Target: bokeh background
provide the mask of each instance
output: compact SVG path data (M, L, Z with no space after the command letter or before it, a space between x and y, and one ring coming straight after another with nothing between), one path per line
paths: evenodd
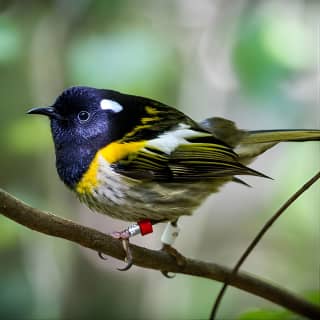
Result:
M32 106L50 105L63 88L73 85L84 85L114 89L129 93L151 97L178 108L197 120L213 116L222 116L236 121L239 127L249 129L299 128L320 128L319 87L319 33L320 1L285 0L281 1L159 0L71 0L41 1L0 1L0 90L1 94L0 139L0 186L30 204L106 232L123 229L127 224L91 212L80 204L58 179L54 166L55 158L47 120L43 117L27 116L25 111ZM0 216L0 319L206 319L221 283L180 275L172 280L165 279L160 273L135 267L123 274L115 269L123 262L111 259L101 261L96 253L65 241L30 231ZM226 185L219 194L213 196L191 217L182 218L180 224L182 231L176 245L177 249L187 256L232 266L264 223L289 196L319 169L320 149L319 142L281 144L256 161L252 166L275 179L269 180L252 177L246 179L254 188L233 184ZM319 199L319 182L291 207L270 230L242 268L303 296L319 289L320 236ZM268 302L230 287L220 310L219 319L235 318L251 308L278 308ZM151 248L160 248L160 235L164 226L157 226L154 235L133 239L135 243Z

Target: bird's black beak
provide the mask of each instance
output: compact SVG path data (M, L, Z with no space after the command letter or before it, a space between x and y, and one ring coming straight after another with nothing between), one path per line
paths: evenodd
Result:
M57 112L55 108L50 106L51 107L41 107L33 108L27 111L27 114L36 114L45 115L49 117L50 118L54 118L60 120L64 120L64 118L58 113Z

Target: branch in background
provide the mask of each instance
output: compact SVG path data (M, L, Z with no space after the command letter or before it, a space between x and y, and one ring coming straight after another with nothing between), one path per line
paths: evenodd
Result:
M16 222L29 228L42 233L71 241L91 249L111 256L118 259L124 259L124 252L120 241L98 231L78 224L60 217L36 209L29 206L0 189L0 211L3 215ZM134 264L141 267L152 269L197 276L222 282L229 278L231 274L231 270L218 264L203 262L187 258L184 267L178 266L174 258L164 252L151 250L133 245L131 246ZM243 272L239 272L232 277L229 284L233 286L263 298L299 314L311 318L320 319L320 308L283 289L262 280L254 276Z
M249 245L236 264L231 273L220 290L215 301L211 312L210 319L214 320L218 309L230 281L235 275L243 264L246 259L256 246L264 235L270 228L273 224L291 204L295 201L320 178L320 171L309 180L284 203L276 212L265 224L253 240Z

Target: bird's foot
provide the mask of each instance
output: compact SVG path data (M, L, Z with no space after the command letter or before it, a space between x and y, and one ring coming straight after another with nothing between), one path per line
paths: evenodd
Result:
M132 236L129 231L129 227L128 229L126 229L122 231L115 231L111 233L111 236L116 239L123 240L127 240Z
M122 245L125 253L125 259L126 265L122 268L116 268L120 271L124 271L128 270L132 267L133 263L132 252L131 252L129 240L132 235L130 234L129 229L129 228L122 231L118 232L117 231L112 233L111 236L122 241Z
M122 241L122 245L125 252L125 260L126 264L124 268L118 268L118 270L123 271L130 269L133 264L133 259L132 252L131 252L129 239L134 236L139 234L144 235L148 234L153 232L152 222L149 220L143 220L130 226L126 229L122 231L116 231L112 233L111 232L111 236ZM106 259L101 252L98 252L100 258L106 260Z
M163 245L160 251L164 251L174 258L176 262L179 267L183 267L186 263L186 261L185 257L181 254L174 248L172 246L174 243L179 234L180 229L179 228L176 221L172 222L169 222L167 225L161 238ZM170 275L168 271L163 270L161 272L165 277L170 278L174 278L175 274Z
M186 262L186 258L173 247L169 245L165 244L164 243L160 251L163 251L167 253L172 257L174 258L178 266L181 267L185 266Z
M163 251L167 253L172 257L174 258L176 262L179 267L184 267L186 263L186 258L174 248L170 245L166 244L163 244L161 251ZM174 278L175 276L175 274L171 274L167 271L163 270L160 272L166 277L170 279Z

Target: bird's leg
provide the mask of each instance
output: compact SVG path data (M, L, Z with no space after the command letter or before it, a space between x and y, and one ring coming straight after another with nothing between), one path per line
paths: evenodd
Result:
M125 267L123 268L118 268L118 270L123 271L130 269L133 264L133 259L129 244L129 239L134 236L139 234L144 235L148 234L153 232L153 228L152 226L154 222L149 220L143 220L131 225L126 229L119 232L118 231L114 232L111 234L113 237L122 241L122 245L125 252L125 262L127 263ZM100 257L100 252L99 255Z
M185 265L185 257L182 255L174 248L172 246L174 243L179 234L180 230L180 229L177 224L178 218L177 220L169 222L168 223L163 233L161 238L162 246L161 250L166 252L172 256L176 261L179 266L181 266ZM168 278L173 278L174 276L169 275L167 271L162 271L162 274Z
M121 240L123 248L125 252L125 259L126 265L122 268L116 268L120 271L125 271L130 269L133 263L132 255L131 250L129 245L129 241L130 237L134 236L136 234L131 234L129 230L131 226L126 229L122 231L118 232L117 231L112 233L111 236L117 239Z

